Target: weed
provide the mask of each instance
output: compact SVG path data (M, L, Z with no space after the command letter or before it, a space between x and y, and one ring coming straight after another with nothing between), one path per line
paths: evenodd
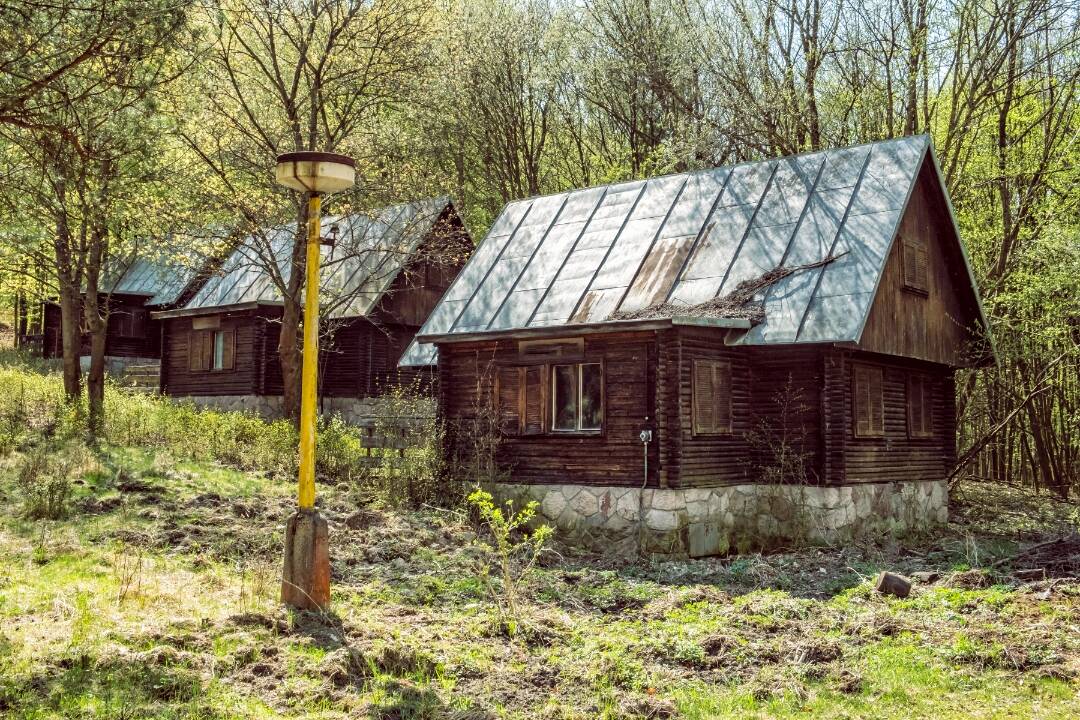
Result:
M144 570L144 548L140 545L136 547L122 541L114 550L111 565L114 578L117 584L116 603L121 606L128 598L136 597L141 594Z
M57 520L66 516L72 491L72 477L86 470L90 460L88 451L78 443L70 442L63 444L42 443L31 448L20 459L15 477L15 487L22 499L23 515L30 520Z
M501 594L495 592L490 579L490 569L486 564L482 567L481 576L488 584L501 612L503 625L512 637L515 633L521 618L518 605L518 582L532 569L540 552L551 535L553 529L543 524L531 531L524 530L534 517L538 502L531 501L518 511L514 512L512 500L505 503L506 512L495 504L491 494L478 488L468 498L469 504L475 508L495 539L495 550L498 561L501 586ZM519 562L519 566L515 571L515 564ZM515 538L516 533L521 539Z

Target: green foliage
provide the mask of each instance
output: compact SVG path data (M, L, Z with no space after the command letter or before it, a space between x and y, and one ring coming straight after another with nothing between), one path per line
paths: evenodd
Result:
M552 535L552 529L546 525L540 525L531 530L527 529L534 518L538 503L532 500L515 512L512 501L507 501L503 507L496 506L492 494L478 487L468 497L467 502L478 514L490 532L495 543L494 548L498 566L500 593L495 592L489 565L481 565L481 576L499 603L502 626L510 636L516 634L521 618L518 601L518 584L532 569L545 544Z
M33 520L57 520L66 516L72 491L72 482L90 462L89 454L80 443L40 443L30 448L19 460L15 475L15 489L21 498L24 517Z
M220 463L241 470L262 472L276 479L294 479L298 468L298 432L285 420L269 422L253 414L211 410L152 394L134 393L109 383L105 395L105 424L101 440L112 445L168 449L171 458ZM368 450L361 439L360 430L333 416L319 418L316 464L321 478L368 490L374 499L390 505L417 505L439 499L437 483L441 470L441 426L434 420L429 400L407 390L392 391L383 405L381 425L399 427L404 420L412 425L417 444L401 453L389 450ZM17 360L0 365L0 457L24 451L28 493L32 488L37 506L45 502L58 513L66 496L60 484L36 487L34 478L63 476L62 455L51 457L49 448L38 443L42 435L64 442L64 447L77 447L85 432L85 415L66 401L59 375L26 370Z

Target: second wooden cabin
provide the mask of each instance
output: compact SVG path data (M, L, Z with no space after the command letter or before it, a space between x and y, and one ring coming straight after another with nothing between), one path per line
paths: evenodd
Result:
M569 535L597 547L697 556L803 537L826 538L927 526L947 518L947 475L955 459L954 371L992 361L986 321L928 137L922 136L533 198L508 204L431 316L402 362L425 364L438 352L440 408L449 428L448 454L464 477L487 481L497 495L540 501L542 515Z
M398 359L467 258L472 243L448 197L388 207L373 213L324 218L323 228L328 234L336 226L337 236L333 247L324 247L320 299L323 327L320 341L319 384L321 411L336 411L349 419L361 419L371 411L366 399L379 395L387 386L420 380L429 368L398 371ZM282 283L287 283L292 269L290 260L296 229L292 224L247 238L184 306L153 315L163 323L161 392L228 410L251 410L269 417L281 416L282 376L278 347L282 312Z

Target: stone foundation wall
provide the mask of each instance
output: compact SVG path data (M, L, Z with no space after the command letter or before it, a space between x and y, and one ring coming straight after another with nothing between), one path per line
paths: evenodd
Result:
M251 412L267 419L279 419L284 417L282 396L236 395L225 396L189 396L176 399L193 402L196 406L212 408L223 411ZM337 397L325 397L320 401L319 412L323 415L338 414L346 423L361 426L370 424L372 420L385 414L385 401L379 397L359 398ZM435 412L434 400L424 399L419 405L430 405L431 415Z
M752 484L703 489L645 489L605 486L493 484L486 488L502 501L513 499L515 504L537 500L540 520L554 526L560 536L570 542L603 552L673 557L700 557L747 551L799 541L818 543L841 541L859 536L902 533L947 522L948 486L942 481L860 484L831 487Z
M113 356L105 355L105 361L106 373L110 375L122 375L128 366L139 366L160 365L160 358L154 358L127 357L119 356ZM80 355L80 365L83 372L88 372L90 367L91 359L89 355Z

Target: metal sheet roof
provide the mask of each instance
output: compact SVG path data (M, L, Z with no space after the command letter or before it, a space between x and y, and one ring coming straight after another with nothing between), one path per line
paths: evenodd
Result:
M340 229L334 247L323 246L320 295L326 317L357 317L370 312L434 227L435 223L450 204L449 198L441 197L388 207L370 213L357 213L346 216L327 216L323 218L324 233L334 224ZM282 303L282 294L265 268L271 261L276 263L282 278L288 279L291 272L291 253L297 225L292 223L245 238L223 264L221 270L208 280L183 309L185 313L247 303L278 304Z
M761 297L765 318L734 342L745 345L858 341L900 219L930 145L929 136L922 135L806 154L537 197L509 203L419 333L423 337L603 322L615 312L640 310L662 302L689 307L729 293L741 282L779 266L793 267L840 256L824 266L793 273L767 289ZM415 342L402 358L402 365L425 365L435 361L435 347Z
M111 293L141 295L148 296L145 305L150 307L168 305L176 302L184 289L194 278L199 269L198 264L188 257L143 257L134 259L127 265L117 280L110 279L105 284Z

